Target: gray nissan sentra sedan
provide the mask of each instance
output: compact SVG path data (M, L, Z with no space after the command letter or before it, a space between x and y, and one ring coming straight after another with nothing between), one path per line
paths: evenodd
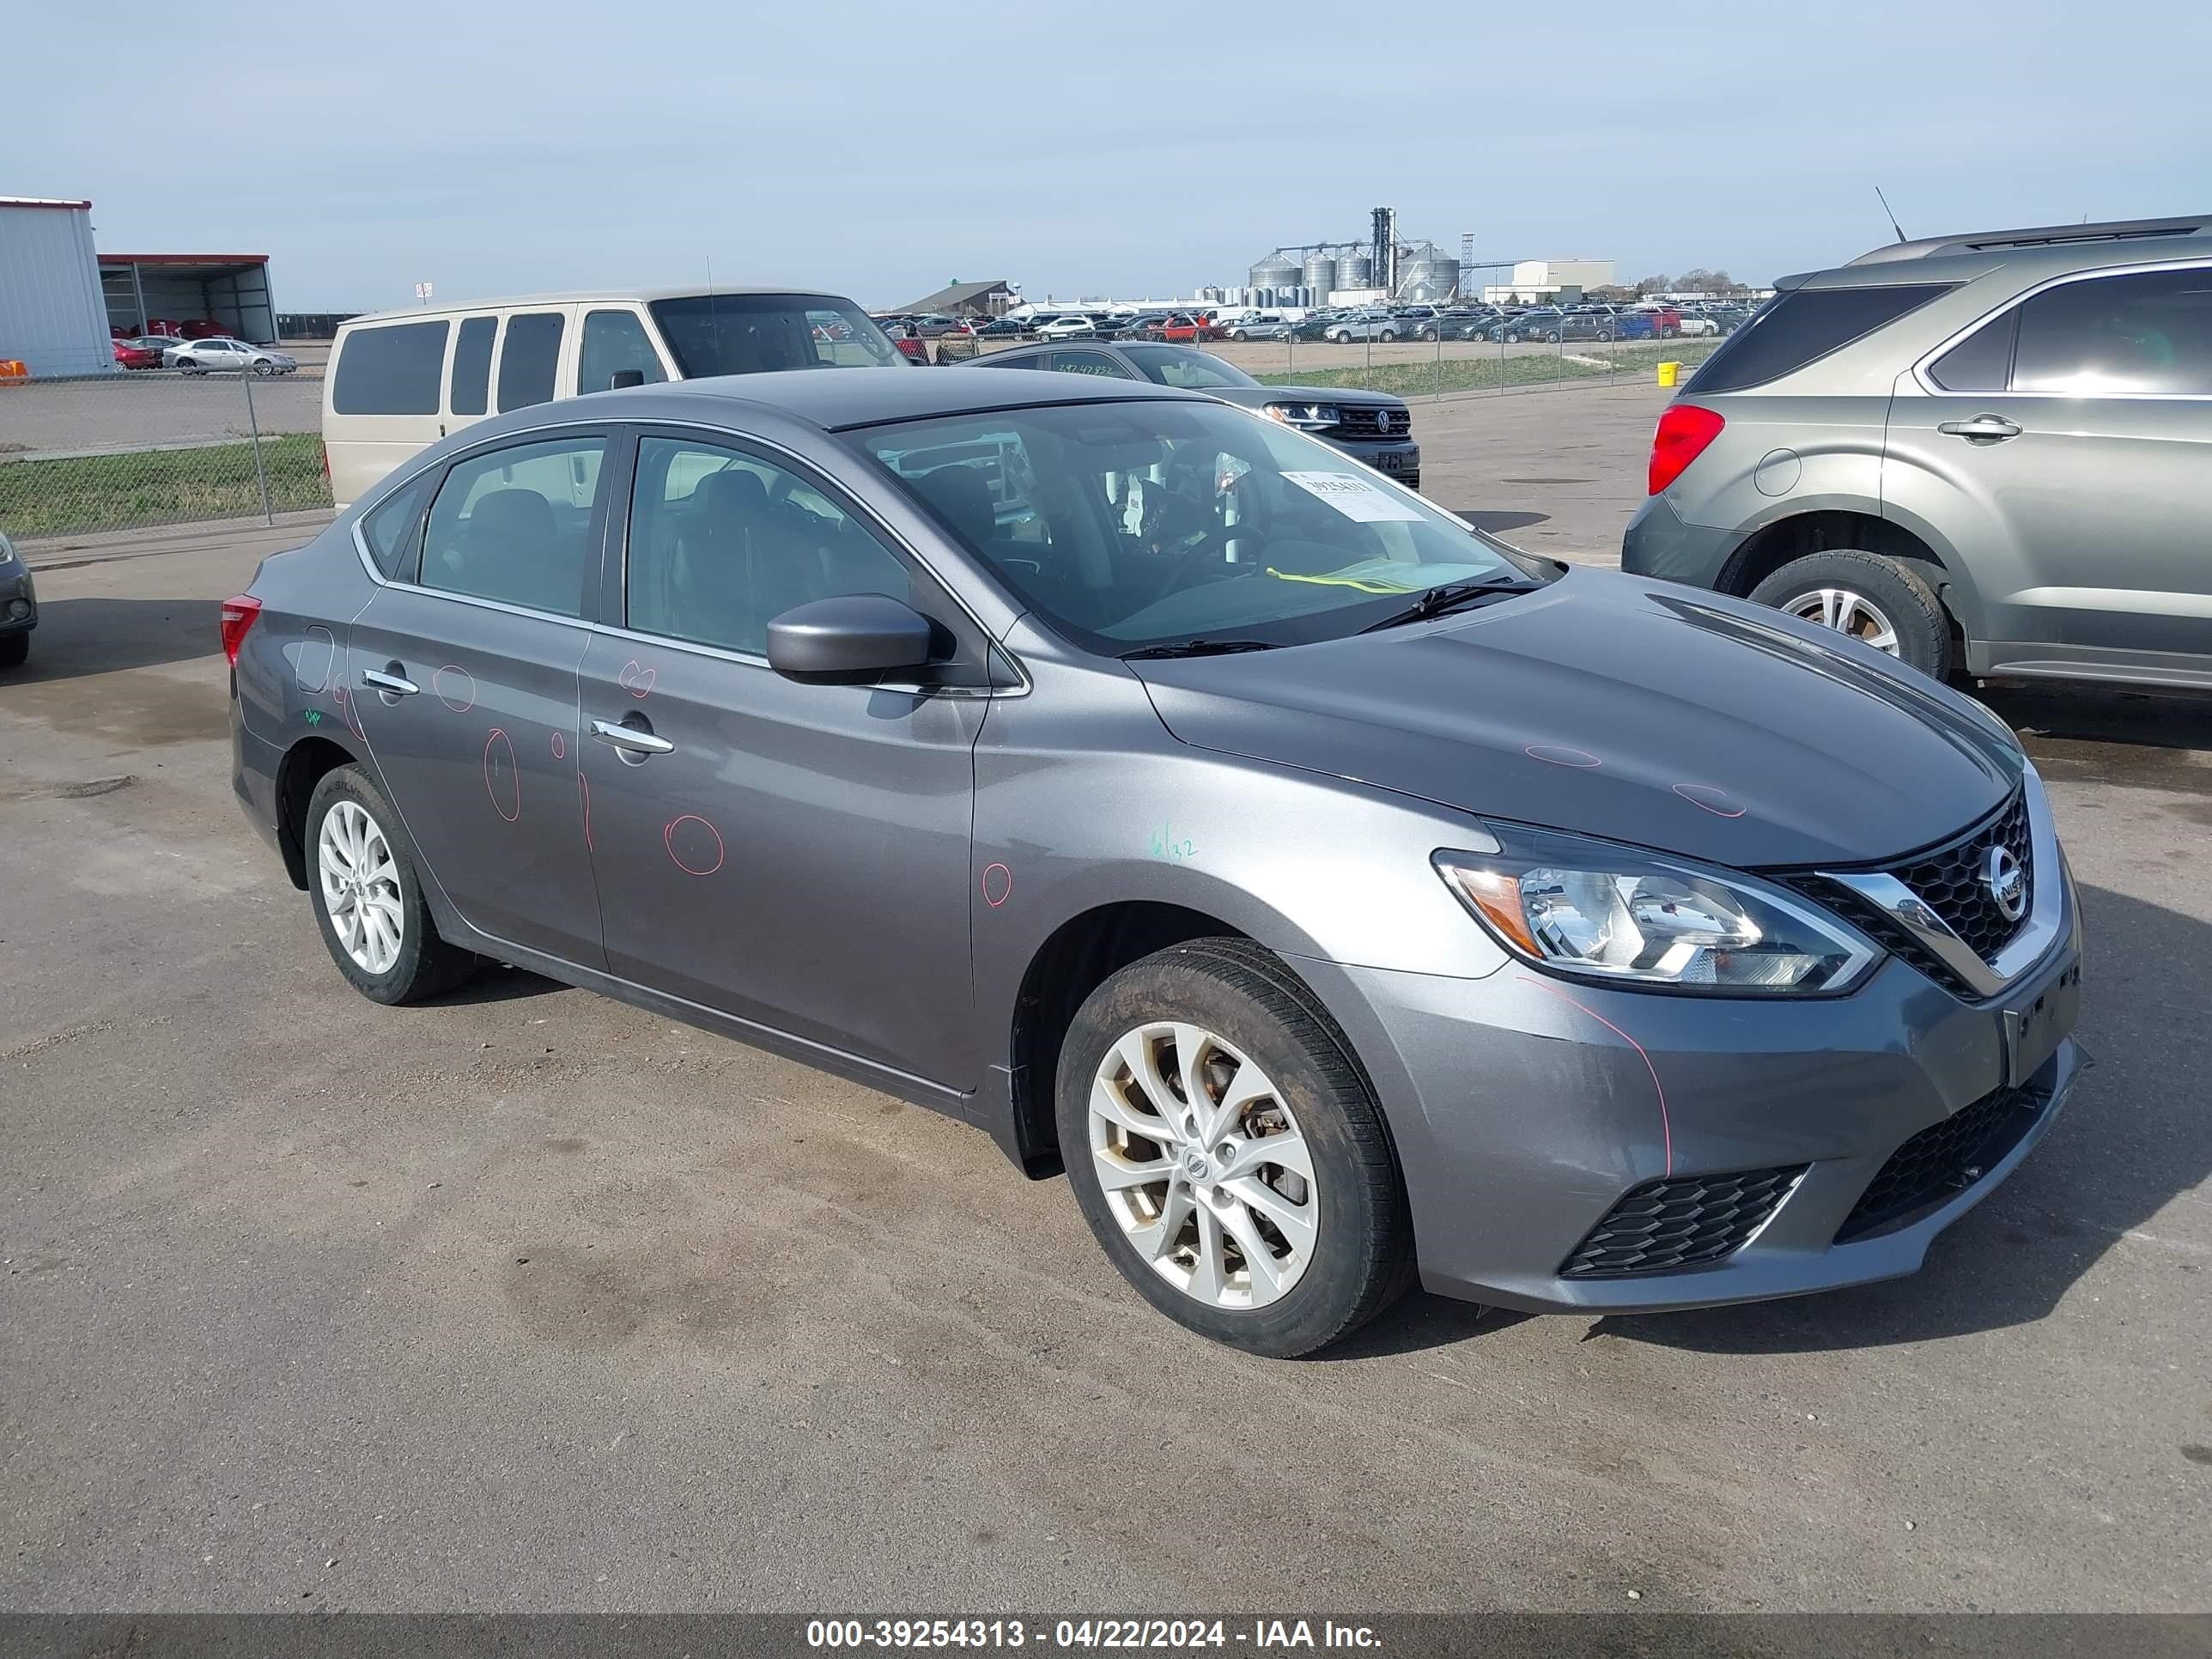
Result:
M1062 1169L1100 1244L1146 1298L1196 1332L1267 1355L1310 1352L1356 1328L1408 1284L1522 1310L1665 1310L1804 1292L1911 1273L1936 1235L2005 1177L2050 1126L2075 1075L2077 905L2040 781L2007 731L1972 703L1856 642L1747 603L1514 552L1311 438L1203 397L1141 383L957 369L770 374L611 392L485 420L401 466L308 546L270 558L222 616L233 674L236 792L310 902L339 972L372 1000L398 1004L449 990L483 958L522 965L805 1060L980 1125L1032 1176Z

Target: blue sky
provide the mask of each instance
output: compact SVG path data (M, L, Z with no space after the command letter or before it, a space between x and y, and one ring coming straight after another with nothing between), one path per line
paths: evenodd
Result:
M817 283L887 307L956 278L1012 277L1031 293L1158 295L1231 281L1276 243L1363 236L1371 205L1395 205L1402 231L1492 258L1613 257L1622 278L1708 264L1753 280L1843 259L1887 238L1873 187L1882 184L1908 233L2212 210L2212 8L2174 3L1665 4L1539 21L1541 8L1056 6L1005 9L858 3L769 9L738 0L659 0L651 5L380 1L344 9L198 0L193 7L18 5L7 25L9 95L0 102L0 193L91 198L100 247L118 252L268 252L284 309L399 306L427 279L443 300L605 283L719 281Z

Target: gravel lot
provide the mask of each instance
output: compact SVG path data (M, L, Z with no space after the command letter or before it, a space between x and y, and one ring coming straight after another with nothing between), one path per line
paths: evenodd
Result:
M2021 1174L1948 1236L1917 1279L1773 1306L1641 1319L1514 1318L1416 1297L1334 1358L1275 1364L1202 1345L1148 1312L1096 1250L1061 1182L1024 1182L980 1133L775 1059L529 975L495 972L436 1007L378 1010L339 981L307 911L232 803L216 609L283 535L197 532L40 548L46 618L27 669L0 680L0 1133L1 1607L36 1609L524 1608L1139 1612L1565 1607L2029 1609L2212 1608L2212 1216L2206 1015L2212 1002L2212 704L2047 693L1995 700L2033 737L2083 888L2091 937L2082 1037L2100 1064ZM1423 406L1429 493L1531 547L1604 560L1636 500L1656 392L1617 387Z

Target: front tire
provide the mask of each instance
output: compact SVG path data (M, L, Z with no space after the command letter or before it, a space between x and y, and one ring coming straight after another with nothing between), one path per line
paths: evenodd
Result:
M1277 1358L1309 1354L1348 1335L1394 1301L1412 1279L1413 1257L1410 1220L1388 1132L1348 1042L1310 993L1278 958L1243 939L1207 939L1176 946L1126 967L1099 986L1078 1012L1063 1045L1055 1092L1060 1146L1078 1203L1108 1256L1153 1307L1192 1330L1229 1346Z
M0 668L11 668L21 665L27 659L30 640L29 630L0 636Z
M409 852L397 830L398 817L361 768L345 765L321 778L310 799L306 826L311 900L319 930L340 974L361 994L379 1003L398 1005L433 996L458 986L479 965L480 957L446 943L437 933Z
M1849 635L1940 680L1948 678L1954 666L1954 644L1948 616L1932 587L1914 568L1901 562L1863 550L1838 550L1813 554L1785 564L1756 586L1748 597L1798 617Z

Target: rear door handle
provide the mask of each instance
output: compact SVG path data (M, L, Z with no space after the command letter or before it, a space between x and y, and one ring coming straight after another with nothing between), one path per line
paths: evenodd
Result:
M378 670L363 669L361 677L363 684L392 696L416 695L420 689L416 684L401 675Z
M1973 440L1990 441L2000 441L2020 435L2023 428L2000 416L1981 415L1969 420L1948 422L1940 424L1937 430L1943 434Z
M636 757L663 755L673 752L676 746L672 742L647 731L616 722L595 720L591 725L591 734L598 740Z

